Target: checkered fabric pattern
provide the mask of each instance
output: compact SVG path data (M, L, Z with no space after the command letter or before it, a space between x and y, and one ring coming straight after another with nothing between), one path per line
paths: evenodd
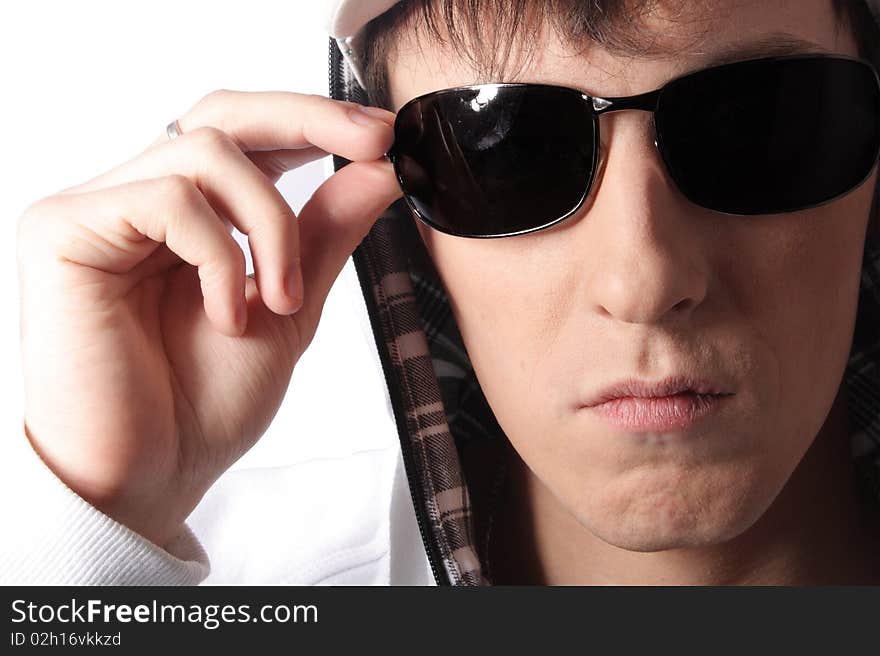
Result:
M858 469L863 492L872 499L880 500L880 237L876 236L866 244L862 269L858 312L852 348L844 378L847 385L848 395L848 408L852 429L851 444L853 457Z
M428 540L437 548L446 579L453 585L473 585L488 584L477 553L470 499L460 462L458 447L449 424L449 414L443 399L452 399L457 386L444 367L444 361L454 366L454 357L434 358L430 349L410 274L404 228L412 219L400 213L400 203L395 203L378 219L353 256L362 286L371 299L375 312L371 320L378 335L377 346L388 360L385 372L404 450L412 454L414 502L418 512L421 507L427 517ZM432 333L431 344L446 345L449 326L447 322ZM444 381L442 393L435 366Z

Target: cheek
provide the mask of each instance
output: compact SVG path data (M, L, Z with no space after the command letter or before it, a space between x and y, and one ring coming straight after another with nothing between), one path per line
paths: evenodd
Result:
M452 308L480 384L505 434L534 475L582 524L617 544L646 547L652 538L674 543L687 531L696 540L729 537L755 521L781 489L824 422L841 380L852 338L869 199L853 193L838 202L795 215L746 218L730 217L704 246L713 276L709 293L678 335L659 325L622 325L598 314L583 282L585 254L566 254L566 235L517 240L461 240L425 230L422 235L450 297ZM649 437L636 441L611 434L605 425L573 410L572 399L622 376L635 374L640 349L662 345L731 374L740 388L732 411L705 430L713 435L686 446Z
M547 388L534 396L528 393L531 384L540 385L548 370L552 371L554 363L550 360L553 342L567 313L565 308L566 272L559 264L559 258L548 257L538 240L461 240L437 233L422 233L432 259L448 293L451 307L472 363L485 393L497 415L506 415L518 408L532 414L524 405L540 405Z
M840 202L794 215L755 218L767 225L745 224L737 229L729 253L719 259L719 274L729 283L729 303L725 305L731 326L742 325L744 344L764 365L773 367L758 384L769 382L766 401L772 403L768 415L776 406L780 433L800 442L796 450L802 451L820 428L838 390L847 361L856 316L861 265L867 214L860 220L862 209L854 196Z

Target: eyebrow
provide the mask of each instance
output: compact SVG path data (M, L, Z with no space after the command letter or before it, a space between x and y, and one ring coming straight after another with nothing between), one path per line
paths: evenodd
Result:
M778 31L763 35L756 39L747 40L726 45L706 53L697 52L691 53L697 56L698 68L725 64L747 59L775 56L781 56L797 54L818 53L828 54L832 52L819 44L790 33Z

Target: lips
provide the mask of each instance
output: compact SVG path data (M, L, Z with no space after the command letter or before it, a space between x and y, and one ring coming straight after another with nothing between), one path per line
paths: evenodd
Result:
M618 398L653 398L668 397L684 393L688 393L700 396L723 396L733 393L726 385L707 378L695 378L683 375L669 377L656 382L651 382L633 378L623 380L601 390L583 404L583 407L592 407Z
M636 379L626 379L600 391L583 405L614 426L632 431L663 431L682 430L716 410L732 393L728 387L710 379L676 376L653 382Z

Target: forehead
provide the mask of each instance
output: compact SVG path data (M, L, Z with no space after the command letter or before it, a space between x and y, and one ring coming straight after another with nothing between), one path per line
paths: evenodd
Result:
M410 33L402 37L388 65L390 92L395 112L411 98L443 88L492 81L526 81L570 86L598 96L624 96L651 90L678 75L713 64L767 54L788 54L794 52L834 52L856 56L857 46L849 30L839 29L832 0L660 0L640 14L637 23L639 41L647 46L644 54L623 56L610 53L594 43L569 44L546 24L538 26L531 55L526 58L524 49L513 47L508 61L513 64L502 77L489 79L471 66L468 57L418 31L419 42Z

